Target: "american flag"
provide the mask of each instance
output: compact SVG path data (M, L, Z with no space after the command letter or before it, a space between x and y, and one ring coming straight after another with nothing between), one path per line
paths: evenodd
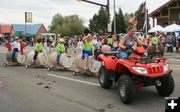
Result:
M128 22L129 20L129 23L133 23L134 22L134 18L133 15L129 18Z

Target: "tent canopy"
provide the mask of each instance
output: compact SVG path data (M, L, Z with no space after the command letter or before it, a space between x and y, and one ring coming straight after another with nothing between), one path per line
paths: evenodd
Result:
M150 33L162 32L163 29L164 28L159 25L157 25L157 26L153 28L148 31Z
M170 25L164 28L163 31L164 32L173 32L180 31L180 26L176 24L171 24L173 25Z

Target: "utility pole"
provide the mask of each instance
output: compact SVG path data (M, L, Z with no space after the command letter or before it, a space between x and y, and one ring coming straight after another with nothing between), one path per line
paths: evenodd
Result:
M94 2L87 0L75 0L81 2L83 2L81 1L89 3L100 6L105 7L107 12L107 24L109 28L110 20L110 13L109 9L110 11L109 4L109 0L107 0L107 4L106 5ZM108 28L107 27L107 29L108 29Z
M116 38L116 18L115 5L115 0L114 1L114 34Z

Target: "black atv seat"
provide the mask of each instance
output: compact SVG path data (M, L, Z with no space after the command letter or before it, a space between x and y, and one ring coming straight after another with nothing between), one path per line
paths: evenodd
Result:
M117 52L119 51L105 51L101 53L105 55L105 56L112 55L117 55Z

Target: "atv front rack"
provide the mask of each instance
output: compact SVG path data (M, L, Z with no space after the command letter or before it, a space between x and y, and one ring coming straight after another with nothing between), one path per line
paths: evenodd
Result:
M140 60L134 57L128 58L130 57L126 58L128 60L135 63L136 65L137 63L144 64L155 63L166 62L167 60L166 59L161 57L161 58L156 57L156 58L147 57L143 59L140 59Z

